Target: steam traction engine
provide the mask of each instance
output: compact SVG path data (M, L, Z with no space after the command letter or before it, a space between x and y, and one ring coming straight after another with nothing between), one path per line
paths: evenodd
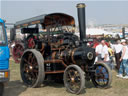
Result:
M14 49L19 50L19 52L18 53L22 55L20 59L20 67L21 77L23 81L27 86L32 87L39 87L42 83L45 80L49 79L49 77L53 80L57 81L62 79L67 90L68 91L75 94L79 94L85 87L85 79L88 80L92 80L93 84L97 87L104 88L108 88L106 87L110 86L112 77L111 76L111 72L109 68L106 64L102 63L98 63L94 64L95 57L95 53L94 49L91 48L86 46L87 41L85 35L86 35L85 20L85 5L83 4L79 4L77 5L78 13L79 24L80 36L80 40L76 35L75 36L73 31L69 30L70 29L72 25L74 28L75 23L73 17L66 14L60 13L55 13L31 18L26 20L20 21L15 23L15 29L13 29L12 30L11 34L11 39L13 40L15 36L15 30L16 29L21 28L21 33L24 34L24 40L21 42L22 44ZM43 31L42 33L39 33L39 24L41 24Z

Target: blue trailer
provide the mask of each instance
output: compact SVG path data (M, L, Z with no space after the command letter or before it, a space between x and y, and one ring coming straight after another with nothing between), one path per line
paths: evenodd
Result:
M9 67L9 62L10 54L8 44L7 36L5 24L4 19L3 21L0 17L0 96L2 96L4 89L4 84L9 81L9 72L10 74Z

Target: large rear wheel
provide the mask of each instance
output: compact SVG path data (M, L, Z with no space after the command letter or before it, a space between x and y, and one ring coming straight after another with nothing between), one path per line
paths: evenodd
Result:
M103 63L97 63L95 66L94 64L95 68L95 74L92 75L92 81L95 86L95 87L102 88L106 88L110 87L110 85L112 81L112 74L110 69L107 64Z
M74 94L79 94L85 87L85 77L84 73L80 67L76 65L69 65L66 69L64 73L64 84L67 90L68 91Z
M24 83L29 87L39 87L42 83L43 82L45 77L44 66L44 61L43 57L40 52L39 52L34 49L29 49L25 51L21 59L20 68L21 73L21 77Z

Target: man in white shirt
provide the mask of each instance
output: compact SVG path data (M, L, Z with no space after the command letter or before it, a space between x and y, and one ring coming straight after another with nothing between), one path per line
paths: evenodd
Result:
M99 61L109 61L109 57L108 48L105 43L105 40L102 40L100 44L97 46L96 45L96 50L95 50L97 58L96 56L96 62Z
M121 61L119 59L121 58L121 54L123 46L122 45L120 41L121 40L117 40L117 44L116 44L113 46L115 51L115 55L116 65L116 69L119 70Z

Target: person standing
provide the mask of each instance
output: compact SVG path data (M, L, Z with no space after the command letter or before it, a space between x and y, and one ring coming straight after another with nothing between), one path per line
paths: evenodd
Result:
M121 42L123 46L121 58L119 59L121 62L121 63L118 75L117 76L117 77L121 77L127 79L128 79L128 46L126 44L126 40L124 39L122 39Z
M102 40L100 44L96 46L96 51L95 49L96 55L96 61L94 62L102 61L107 62L105 61L109 61L109 57L108 48L106 44L105 45L105 40Z
M112 48L110 47L113 46L109 44L108 47L109 56L110 62L110 68L113 69L114 69L114 62L113 58L114 56L114 52Z
M119 71L121 61L119 60L121 56L122 49L123 47L120 41L121 40L117 40L117 44L114 45L113 48L114 46L115 55L116 67L115 68Z

